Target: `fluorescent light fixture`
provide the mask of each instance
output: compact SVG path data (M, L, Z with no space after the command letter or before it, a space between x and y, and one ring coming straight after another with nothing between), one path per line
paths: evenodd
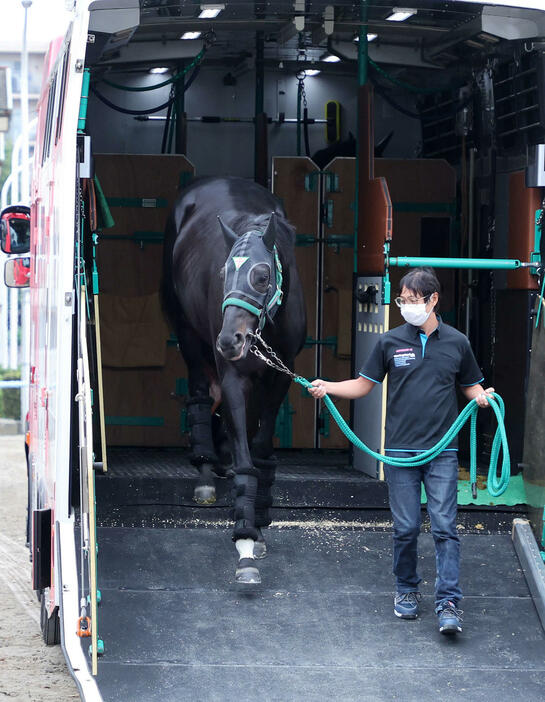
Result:
M330 54L331 55L327 55L321 59L322 61L332 63L336 63L341 61L340 57Z
M204 19L211 19L215 18L219 15L221 11L225 9L225 4L201 4L201 11L198 17Z
M193 40L197 39L201 36L201 32L199 31L188 31L181 35L180 39L185 40Z
M170 69L167 67L155 67L150 69L149 73L154 74L163 74L168 73Z
M391 15L386 18L387 21L401 22L406 20L417 13L417 9L394 7Z
M305 77L313 77L319 74L322 71L315 69L307 69L302 72L304 73Z
M374 41L378 36L376 33L368 33L367 36L367 41L370 42ZM359 42L359 35L356 35L354 41Z

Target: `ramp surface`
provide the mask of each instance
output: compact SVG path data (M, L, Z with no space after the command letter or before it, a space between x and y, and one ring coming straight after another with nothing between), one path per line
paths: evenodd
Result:
M254 592L242 592L234 583L236 556L225 508L206 510L168 504L167 508L141 494L139 504L116 501L120 493L108 503L106 487L113 484L115 461L109 479L97 479L99 531L100 634L105 643L105 654L99 661L98 684L106 702L320 702L330 699L357 702L460 700L510 702L514 699L541 700L545 697L545 637L508 532L511 520L496 521L491 529L484 517L465 527L461 518L464 632L454 639L439 635L433 607L435 560L432 536L424 532L420 541L422 615L417 621L402 621L393 616L393 578L391 574L391 537L388 511L335 510L326 505L326 492L339 483L332 496L333 504L352 488L363 490L349 470L344 482L323 466L300 466L297 488L296 472L280 478L279 496L291 479L299 509L276 509L276 517L287 515L266 531L269 555L259 563L264 585ZM302 509L304 495L313 483L320 505Z

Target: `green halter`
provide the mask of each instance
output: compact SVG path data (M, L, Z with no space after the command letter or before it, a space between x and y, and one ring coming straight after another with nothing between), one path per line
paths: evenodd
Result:
M242 308L258 317L259 321L259 330L261 331L265 325L267 316L272 318L278 309L282 302L283 294L282 286L283 280L282 267L276 246L273 247L275 270L275 277L276 289L270 300L260 309L256 306L244 300L237 297L229 297L224 300L222 306L222 315L227 306L236 306Z

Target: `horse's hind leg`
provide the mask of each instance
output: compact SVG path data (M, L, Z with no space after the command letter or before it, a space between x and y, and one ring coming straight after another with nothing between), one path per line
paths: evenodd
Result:
M216 493L214 477L214 467L218 461L214 447L211 424L211 418L212 398L202 395L193 396L186 402L188 424L190 431L191 449L192 447L191 463L199 469L199 477L194 490L193 500L202 505L210 505L216 502Z

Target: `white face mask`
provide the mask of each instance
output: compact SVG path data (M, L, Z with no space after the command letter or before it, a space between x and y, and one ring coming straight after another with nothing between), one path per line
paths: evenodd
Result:
M427 312L425 303L420 303L416 304L405 304L400 309L401 314L407 323L416 326L422 326L427 320L431 313L431 310Z

